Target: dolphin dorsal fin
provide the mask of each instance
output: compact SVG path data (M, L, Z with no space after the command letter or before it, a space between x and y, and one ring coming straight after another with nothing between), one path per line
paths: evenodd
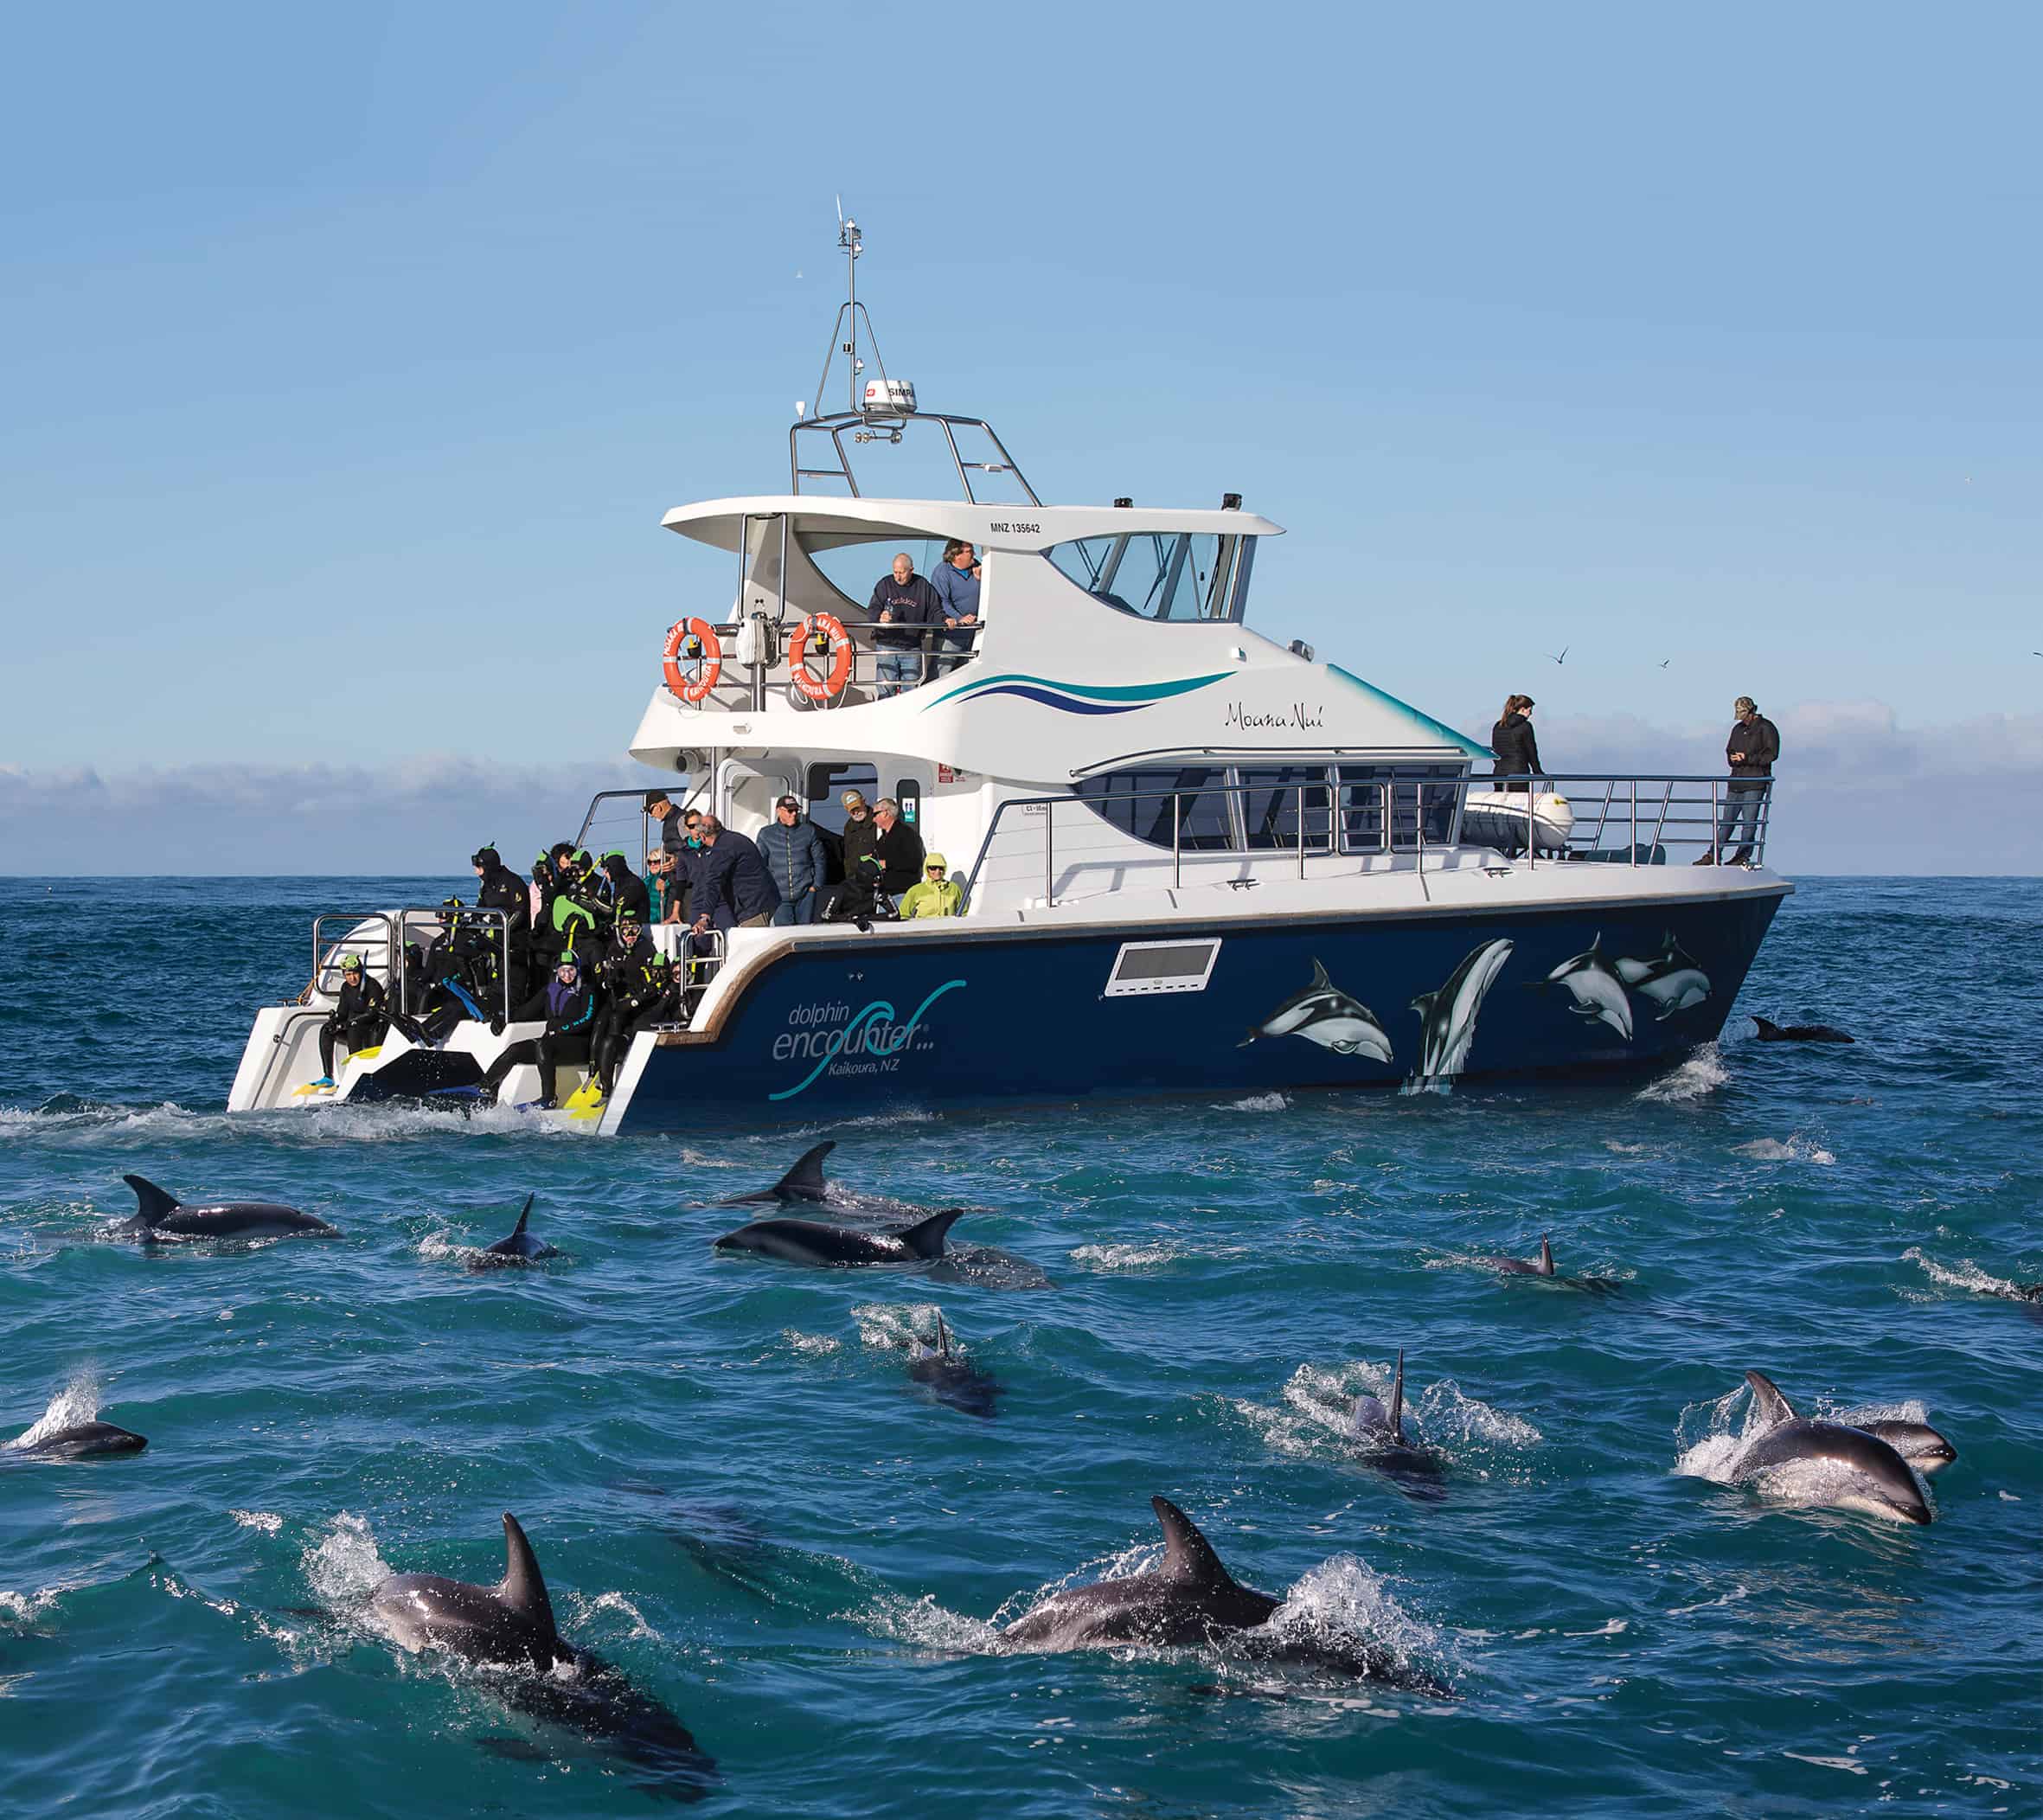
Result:
M173 1195L138 1175L128 1174L122 1178L137 1195L138 1203L138 1217L145 1226L153 1226L179 1208L181 1204Z
M944 1255L945 1236L951 1225L966 1211L962 1207L942 1211L913 1225L897 1231L893 1235L917 1257L932 1259Z
M938 1315L938 1336L939 1355L945 1360L949 1360L951 1353L950 1330L939 1309Z
M823 1167L823 1160L836 1147L835 1141L825 1141L805 1152L775 1185L770 1192L778 1198L821 1202L828 1197L828 1187Z
M510 1237L515 1239L525 1234L528 1219L535 1197L534 1194L528 1194Z
M1752 1415L1761 1429L1769 1429L1796 1419L1796 1411L1771 1380L1756 1370L1749 1370L1744 1375L1752 1394Z
M557 1635L548 1596L536 1558L526 1535L514 1516L507 1511L502 1515L506 1540L506 1572L496 1592L499 1601L520 1617L535 1624L542 1625L549 1636Z
M1555 1274L1555 1266L1547 1235L1543 1233L1539 1256L1539 1274L1550 1278Z
M1166 1556L1159 1573L1166 1580L1188 1586L1223 1587L1234 1584L1209 1543L1182 1510L1159 1495L1150 1500L1166 1538Z
M1405 1438L1402 1428L1402 1413L1404 1396L1404 1349L1400 1348L1398 1353L1387 1413L1390 1435L1394 1442L1402 1445Z

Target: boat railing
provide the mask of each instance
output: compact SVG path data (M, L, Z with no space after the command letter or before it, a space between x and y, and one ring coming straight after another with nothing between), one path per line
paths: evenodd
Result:
M814 634L804 640L799 618L781 622L759 615L772 652L763 663L740 663L735 656L744 622L713 624L720 650L715 678L695 701L668 688L669 696L681 708L727 713L760 712L785 706L798 711L824 711L862 704L938 681L977 658L980 627L885 625L863 618L839 617L849 638L849 662L842 676L832 684L836 660L826 638ZM708 674L708 658L685 652L674 659L688 688L697 689ZM906 650L874 644L874 634L883 630L891 636L913 634L913 644ZM805 689L797 678L797 657L813 685ZM909 659L882 670L883 661Z
M1535 778L1400 778L1340 781L1336 766L1326 776L1271 782L1203 783L1197 787L1010 798L998 804L964 885L968 905L977 905L982 885L1032 883L1040 862L1041 903L1052 906L1081 881L1092 890L1158 881L1166 864L1172 888L1182 888L1187 873L1227 868L1242 884L1271 874L1250 863L1288 853L1302 881L1315 860L1321 873L1354 872L1354 861L1384 856L1424 876L1428 855L1483 851L1529 868L1560 862L1652 866L1681 861L1762 864L1771 801L1770 780L1668 774L1549 773ZM1152 831L1131 850L1128 838L1142 806ZM1251 801L1263 811L1256 827L1247 825ZM1113 809L1126 808L1129 828L1117 826ZM1559 785L1573 786L1576 796L1558 801ZM1228 809L1215 827L1214 799Z
M498 910L445 905L407 907L394 911L324 912L315 917L312 927L312 974L298 1002L337 996L346 955L359 954L367 977L376 978L384 987L388 1005L396 1016L411 1016L422 1010L437 982L415 977L406 957L413 931L430 932L420 946L425 952L443 932L458 929L461 925L493 930L487 941L496 948L496 974L493 983L474 974L460 980L464 992L475 984L482 992L470 992L488 1015L509 1014L508 984L510 975L509 923L506 913ZM477 959L488 951L471 946L462 959ZM344 926L345 932L336 939L325 932L330 926Z

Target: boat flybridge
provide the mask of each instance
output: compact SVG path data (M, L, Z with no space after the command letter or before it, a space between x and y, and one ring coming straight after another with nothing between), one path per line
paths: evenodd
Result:
M1280 527L1226 495L1217 509L1043 503L986 420L919 410L912 384L888 377L855 288L856 227L842 238L850 279L814 407L797 407L787 490L676 507L664 527L735 559L735 596L674 624L631 753L674 780L669 793L750 836L792 795L829 837L842 833L846 791L899 804L899 819L964 888L957 915L728 927L690 943L679 924L653 932L688 982L666 1021L633 1033L606 1099L573 1063L543 1083L529 1061L500 1073L503 1103L553 1099L607 1134L995 1101L1330 1087L1442 1088L1459 1077L1605 1070L1662 1062L1717 1035L1788 884L1764 868L1764 816L1734 856L1726 779L1667 775L1492 779L1488 748L1310 650L1252 626L1252 582ZM459 922L497 961L451 999L422 957L447 951L447 911L434 906L330 913L314 922L311 982L298 999L259 1012L229 1100L234 1110L432 1096L472 1101L494 1061L545 1027L516 1021L503 981L523 971L500 913L463 909ZM382 1042L346 1058L323 1087L317 1034L334 1009L343 953L360 954L398 1016ZM878 586L899 555L928 577L948 553L977 583L975 614L936 626L894 621ZM640 856L662 843L642 790L598 798L580 840ZM913 447L935 455L951 497L874 497L861 478ZM849 377L843 409L820 402L840 356Z

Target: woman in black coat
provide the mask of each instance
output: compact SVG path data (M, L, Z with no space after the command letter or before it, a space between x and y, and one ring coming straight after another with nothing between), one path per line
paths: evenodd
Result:
M1502 715L1492 731L1490 745L1496 756L1493 777L1522 779L1542 772L1534 732L1528 716L1535 703L1530 696L1515 693L1508 698ZM1504 786L1507 790L1522 792L1529 787L1524 782Z

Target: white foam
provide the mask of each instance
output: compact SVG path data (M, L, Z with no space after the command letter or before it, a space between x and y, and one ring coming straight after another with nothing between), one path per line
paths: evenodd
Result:
M1248 1096L1233 1102L1216 1103L1215 1110L1265 1112L1286 1111L1290 1103L1282 1093L1272 1092Z
M865 1346L877 1349L911 1350L916 1344L935 1344L940 1311L936 1303L898 1304L872 1304L855 1305L850 1313L859 1324L861 1341ZM953 1350L962 1355L963 1349L953 1335Z
M1086 1244L1073 1249L1068 1254L1073 1262L1092 1269L1111 1272L1155 1268L1171 1262L1182 1254L1181 1247L1170 1241L1153 1241L1147 1243Z
M309 1586L322 1603L338 1609L360 1605L392 1571L381 1557L373 1535L365 1521L343 1511L332 1519L324 1535L304 1549L302 1562Z
M1444 1677L1460 1665L1438 1629L1404 1608L1391 1594L1387 1580L1355 1555L1343 1552L1309 1569L1287 1592L1283 1604L1269 1620L1265 1629L1284 1639L1320 1647L1373 1644L1388 1651L1401 1666L1424 1666Z
M796 1352L807 1355L817 1356L830 1355L842 1350L842 1343L834 1336L806 1334L791 1328L783 1330L782 1336Z
M16 1449L29 1448L53 1432L94 1421L99 1412L100 1387L96 1372L88 1368L75 1374L70 1382L57 1392L38 1420L8 1445Z
M650 1625L637 1607L621 1592L611 1591L589 1598L570 1595L569 1608L573 1621L567 1628L570 1635L585 1628L598 1629L608 1634L614 1627L596 1623L605 1614L622 1616L630 1627L622 1633L629 1640L659 1640L659 1633Z
M1634 1098L1645 1102L1675 1105L1689 1104L1701 1099L1728 1082L1730 1076L1715 1043L1704 1045L1671 1073L1641 1089Z
M275 1513L232 1509L228 1513L237 1524L257 1530L266 1535L275 1535L281 1529L283 1519L280 1515Z
M1355 1397L1365 1394L1387 1403L1393 1375L1393 1365L1358 1360L1333 1368L1306 1363L1296 1368L1283 1389L1284 1408L1271 1408L1243 1400L1232 1405L1273 1451L1294 1458L1324 1458L1350 1440ZM1539 1445L1544 1436L1533 1424L1466 1395L1451 1378L1414 1389L1408 1376L1405 1419L1408 1440L1443 1455L1453 1466L1484 1476L1507 1464L1495 1458Z
M949 1654L990 1654L1001 1648L1001 1631L996 1625L946 1609L928 1595L912 1599L896 1593L883 1593L864 1609L840 1615L859 1624L877 1636Z
M1955 1266L1946 1266L1926 1256L1919 1248L1912 1246L1902 1254L1905 1260L1915 1261L1932 1280L1942 1285L1977 1293L2021 1298L2021 1286L2011 1279L1993 1276L1971 1261L1962 1259Z

